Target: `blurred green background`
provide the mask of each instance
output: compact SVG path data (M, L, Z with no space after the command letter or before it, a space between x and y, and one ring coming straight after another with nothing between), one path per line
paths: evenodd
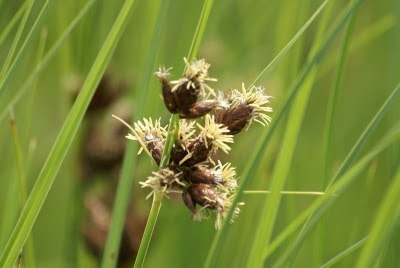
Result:
M329 176L334 173L366 126L400 79L400 2L396 0L366 0L357 12L342 84L339 91L332 137L333 143L329 166ZM210 76L218 78L215 89L240 88L243 81L248 86L269 62L276 56L321 4L321 0L298 0L242 1L215 1L197 57L211 63ZM97 0L36 81L15 105L14 112L22 149L29 190L37 177L73 102L72 92L86 76L123 3L119 0L111 1ZM83 233L89 217L84 205L87 195L103 195L114 190L118 164L110 171L84 176L82 172L82 151L87 141L86 136L94 124L103 125L98 134L107 136L111 128L105 126L113 113L118 113L119 102L115 100L112 105L86 117L50 192L33 229L34 248L37 267L98 267L98 259L87 246ZM295 263L295 267L317 267L367 235L380 202L389 186L400 160L400 146L396 144L382 154L361 174L361 178L338 197L307 238ZM285 189L300 191L324 191L324 168L323 139L329 94L334 80L343 34L342 30L318 66L317 79L312 91ZM202 267L215 232L212 220L199 223L191 221L189 211L177 196L164 201L144 267ZM111 88L121 84L124 90L120 97L132 111L138 106L141 81L150 53L149 49L158 13L159 1L138 1L107 69L108 82ZM163 22L154 71L161 65L173 66L172 72L174 79L180 76L203 5L203 1L169 0L167 4L166 16ZM21 87L41 57L40 43L44 44L45 54L84 5L86 1L76 0L66 1L52 0L43 21L31 42L8 86L11 91ZM0 143L0 251L4 247L21 210L15 153L9 114L1 118ZM218 267L241 267L245 265L259 217L259 212L265 199L263 195L245 195L242 213L231 227L221 255L218 259ZM305 63L313 43L320 20L318 17L293 47L270 77L261 83L272 97L271 106L276 110ZM135 168L134 184L129 214L142 226L152 202L145 200L147 189L141 189L138 182L144 180L156 167L142 154ZM232 162L240 175L263 129L262 125L254 125L248 132L238 134L229 156L220 154L220 159ZM276 157L280 149L286 124L283 120L270 143L257 175L251 179L251 190L267 190ZM292 195L283 197L274 234L275 236L317 197ZM160 88L157 79L153 76L144 113L145 117L160 118L167 125L169 115L160 98ZM397 100L360 153L365 154L400 118L400 104ZM379 267L400 267L400 231L396 231L381 257ZM4 29L24 2L0 0L0 29ZM18 22L0 47L0 65L5 61L18 27ZM329 3L333 8L330 24L336 19L349 1L337 0ZM36 0L22 38L26 35L44 1ZM334 267L351 267L355 265L359 252L355 251ZM140 241L140 227L135 227L130 234ZM135 251L131 252L125 265L129 267L133 262ZM124 139L125 130L111 139Z

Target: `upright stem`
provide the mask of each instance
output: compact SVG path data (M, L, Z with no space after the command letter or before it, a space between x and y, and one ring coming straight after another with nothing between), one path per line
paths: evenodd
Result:
M148 248L151 240L153 231L155 227L160 209L162 204L163 194L155 192L153 197L153 201L142 239L140 245L138 253L135 261L134 268L139 268L143 267ZM173 144L178 134L179 130L179 115L173 114L171 117L164 149L159 169L163 168L168 164Z
M153 197L152 207L151 208L145 229L136 259L134 266L134 268L139 268L143 267L144 262L147 252L151 239L153 231L155 227L160 209L162 204L163 196L163 195L159 193L155 193Z

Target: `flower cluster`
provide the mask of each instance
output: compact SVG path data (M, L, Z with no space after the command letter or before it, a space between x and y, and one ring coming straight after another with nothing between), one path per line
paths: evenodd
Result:
M234 89L230 90L225 93L217 92L207 84L218 80L208 77L209 64L202 60L189 61L185 59L186 69L184 76L178 80L170 81L170 69L160 68L156 75L161 83L164 102L169 112L180 115L179 131L172 149L168 165L155 172L145 181L141 183L142 187L147 187L152 190L148 196L155 194L164 194L167 198L170 193L181 193L184 202L191 212L194 220L200 220L212 217L216 218L215 225L218 230L232 205L237 187L237 179L235 169L230 163L215 162L214 157L219 150L228 153L231 149L229 144L233 143L233 136L243 130L247 130L253 121L266 125L272 120L267 114L273 111L268 105L270 96L265 95L263 88L252 86L247 90L243 84L241 91ZM154 122L150 119L144 119L143 122L138 122L132 127L126 124L133 133L125 137L139 142L147 153L159 166L167 135L166 127L161 127L159 119ZM204 125L187 120L204 117ZM234 217L240 212L237 206L234 211Z

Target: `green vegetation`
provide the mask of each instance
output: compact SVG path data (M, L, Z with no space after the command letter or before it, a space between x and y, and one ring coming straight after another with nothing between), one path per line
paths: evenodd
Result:
M105 267L399 267L400 235L400 109L400 5L398 0L367 1L359 0L184 1L98 0L77 1L43 0L0 1L0 119L2 126L0 135L0 267ZM113 114L132 124L143 118L161 119L162 126L170 124L160 167L166 166L179 128L178 116L169 113L160 97L162 88L155 74L159 66L178 67L171 70L172 80L179 78L184 70L183 56L191 60L203 58L211 64L209 77L218 77L214 87L221 90L262 85L271 96L272 122L266 127L257 124L237 135L229 155L218 154L218 158L235 166L239 185L233 204L246 202L234 224L223 221L221 230L215 231L213 220L193 221L179 194L172 194L170 199L155 193L152 203L146 196L150 193L138 184L159 168L145 154L137 155L140 145L124 137L130 131L114 118ZM235 213L230 209L227 219Z

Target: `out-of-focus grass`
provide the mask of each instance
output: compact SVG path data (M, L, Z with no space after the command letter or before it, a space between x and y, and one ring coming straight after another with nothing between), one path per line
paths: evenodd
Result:
M18 208L17 173L11 134L6 122L10 100L24 91L13 103L22 141L22 152L33 152L30 167L26 171L29 192L42 167L64 119L70 110L70 100L63 81L72 74L86 76L122 5L123 0L113 1L97 0L95 5L76 27L56 43L82 8L82 1L70 1L52 0L41 25L48 27L48 36L44 50L44 63L38 72L37 52L40 46L39 26L21 55L0 99L0 114L3 127L0 132L0 250L2 252L20 213ZM399 80L399 2L394 0L365 1L358 13L348 50L347 62L339 91L333 128L330 132L332 143L329 165L334 174L368 123ZM311 0L295 3L289 0L249 1L215 1L198 55L211 63L211 76L219 78L217 89L240 88L242 81L248 86L266 65L285 46L323 1ZM371 167L357 176L358 180L332 201L330 206L307 235L294 263L294 267L313 267L327 262L370 233L376 233L383 226L377 218L395 223L394 213L380 212L386 198L399 162L398 143L394 143L387 152L376 157ZM77 261L83 267L96 266L92 256L85 251L74 213L83 203L76 199L76 187L81 187L77 171L79 151L74 143L39 215L33 230L36 263L38 267L78 267ZM339 38L319 63L313 90L310 95L298 136L297 145L287 177L287 190L304 191L323 191L324 165L323 136L329 96L335 77L341 43ZM208 253L215 231L211 222L196 223L190 220L189 213L182 203L173 199L164 201L146 260L147 267L202 267ZM134 106L138 107L142 79L146 71L156 3L152 1L137 1L136 11L129 22L109 66L120 77L128 80L130 97ZM178 0L170 2L159 40L159 51L154 65L180 66L189 49L203 2ZM231 225L217 258L216 266L243 267L246 263L256 225L260 220L260 211L266 198L261 195L242 195L246 203L239 218ZM261 82L274 97L271 105L276 108L280 106L294 81L304 66L321 22L318 18L279 64L277 69L266 79ZM6 37L0 44L0 66L9 58L11 66L46 0L36 0L14 53L9 54L24 12L22 7L30 1L0 1L0 36ZM394 254L400 250L399 233L395 231L385 240L367 241L356 250L348 254L332 267L354 267L362 254L380 253L379 262L382 267L398 267ZM268 190L276 162L287 126L286 120L282 120L268 142L268 148L262 155L260 168L249 179L248 190ZM271 236L272 241L319 196L283 196ZM270 130L255 126L248 131L239 135L228 158L222 158L233 162L241 176L261 132ZM395 101L360 151L360 155L366 155L399 120L399 100ZM167 123L168 115L158 95L160 89L156 79L152 78L148 83L153 100L147 104L143 116L162 117L163 123ZM134 169L133 186L134 200L143 200L148 193L137 185L153 168L147 159L139 159ZM271 256L272 264L292 245L298 233L294 232ZM328 23L332 24L349 1L331 1L333 11ZM32 87L24 85L32 79L37 81L32 110L28 109ZM131 212L147 212L150 204L144 201L137 201ZM379 244L384 241L383 251L379 253L369 243ZM28 149L29 140L36 143L36 150ZM172 69L174 79L181 74L181 70ZM16 21L14 27L5 28ZM317 239L321 231L323 239ZM58 49L51 50L55 43ZM398 201L395 195L391 201Z

